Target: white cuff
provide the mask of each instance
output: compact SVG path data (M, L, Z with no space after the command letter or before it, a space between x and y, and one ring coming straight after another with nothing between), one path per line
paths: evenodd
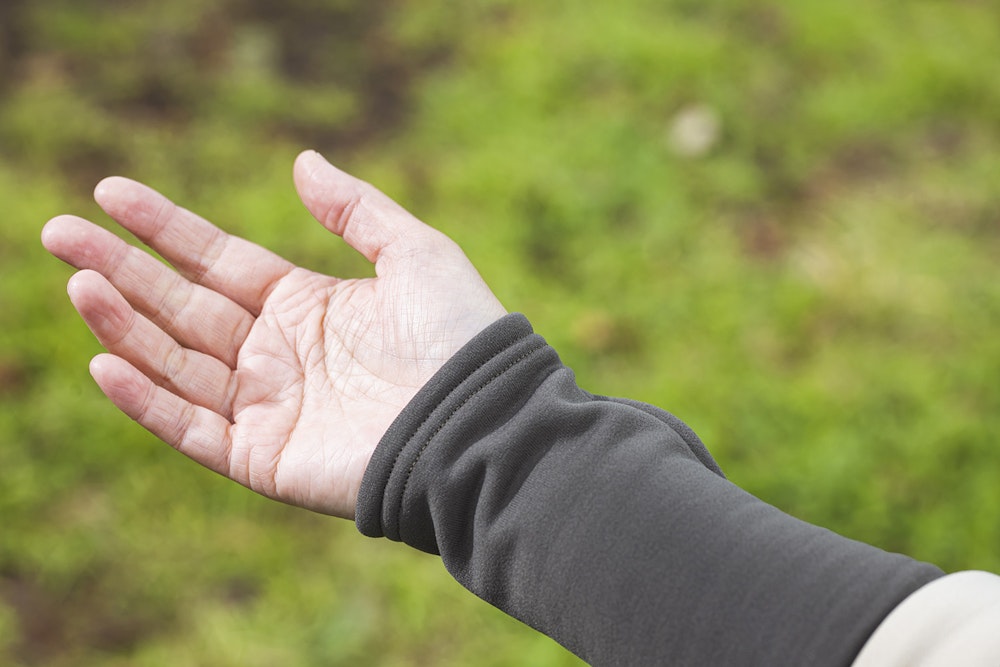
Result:
M951 667L957 665L973 667L997 667L1000 663L1000 576L986 572L966 571L945 576L922 587L903 600L883 621L865 644L852 667Z

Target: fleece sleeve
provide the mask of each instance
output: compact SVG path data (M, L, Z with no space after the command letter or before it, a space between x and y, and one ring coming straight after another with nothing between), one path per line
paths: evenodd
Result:
M942 574L937 568L842 537L784 514L728 482L696 435L673 416L649 405L591 395L578 387L571 372L522 315L509 315L489 327L452 358L412 401L384 435L366 471L357 506L357 525L363 534L390 538L440 556L452 575L475 594L559 642L593 665L849 665L877 626L903 598Z

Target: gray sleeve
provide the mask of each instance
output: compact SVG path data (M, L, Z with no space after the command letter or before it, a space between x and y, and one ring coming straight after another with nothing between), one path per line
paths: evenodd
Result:
M595 396L579 389L570 370L521 315L510 315L491 325L450 360L418 394L384 435L365 474L357 505L357 526L363 534L398 540L440 556L452 575L475 594L556 640L587 661L599 665L849 665L878 624L903 598L942 574L937 568L847 539L784 514L728 482L694 432L670 414L640 403Z

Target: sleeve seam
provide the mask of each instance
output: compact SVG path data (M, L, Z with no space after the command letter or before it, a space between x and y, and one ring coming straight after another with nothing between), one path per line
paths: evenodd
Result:
M427 436L407 470L397 505L397 516L401 516L406 495L412 475L423 454L428 448L434 439L465 405L487 387L513 368L533 355L545 349L546 345L542 344L522 353L488 378L472 391L446 416L432 433ZM433 413L427 416L415 430L413 437L417 434L432 417ZM393 462L394 469L405 447L399 452ZM473 373L480 371L489 361L480 365Z

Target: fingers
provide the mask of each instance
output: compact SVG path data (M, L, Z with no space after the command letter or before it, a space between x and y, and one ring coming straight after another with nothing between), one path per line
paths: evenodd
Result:
M121 177L111 177L102 181L95 190L95 199L110 216L160 254L190 280L223 294L256 316L260 311L267 296L277 281L294 269L294 265L262 247L226 233L194 214L180 207L147 186Z
M315 151L306 151L297 157L294 169L295 184L303 203L316 219L332 232L344 238L346 242L373 263L384 257L402 253L433 231L385 195L372 186L334 167Z
M211 356L183 347L129 304L101 274L86 269L75 275L69 282L67 290L73 303L91 330L108 351L128 361L144 375L186 401L213 411L228 420L232 418L232 403L236 385L235 373L223 362Z
M216 357L231 368L235 367L237 353L255 319L251 314L231 300L209 289L190 282L146 253L126 243L110 232L84 220L71 216L60 216L50 221L42 231L42 243L54 255L80 269L92 269L104 275L129 302L184 346Z
M221 474L228 476L231 447L230 422L220 415L206 408L195 405L155 384L127 361L109 354L102 354L93 359L90 366L91 374L104 393L117 407L152 433L195 461Z

